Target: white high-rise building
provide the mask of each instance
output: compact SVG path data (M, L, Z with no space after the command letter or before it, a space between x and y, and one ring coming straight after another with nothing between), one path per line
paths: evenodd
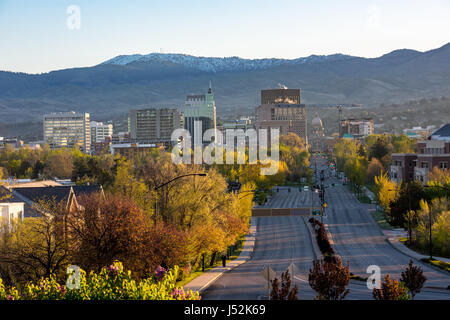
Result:
M44 115L44 140L52 149L65 148L72 148L77 145L84 153L89 153L91 148L91 141L90 118L89 113L78 113L73 111L71 112L65 112L53 113Z
M92 145L98 142L102 142L107 138L112 138L113 132L113 125L111 124L100 122L92 121L90 122L91 134L91 143Z

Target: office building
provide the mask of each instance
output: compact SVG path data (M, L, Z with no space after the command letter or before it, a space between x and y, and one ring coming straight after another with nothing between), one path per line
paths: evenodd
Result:
M373 119L369 118L358 119L352 118L348 118L350 119L341 120L340 125L340 137L348 138L361 139L365 137L374 133L374 123Z
M281 134L287 134L291 132L296 134L307 142L306 129L307 131L306 112L306 106L301 104L300 89L282 89L261 90L261 105L256 108L256 121L255 126L256 130L263 129L279 128Z
M91 134L91 144L99 143L103 142L106 138L112 138L113 132L113 125L109 123L105 123L101 122L92 121L90 122Z
M86 153L89 153L91 148L90 119L89 113L79 113L71 111L73 112L61 112L44 115L44 137L45 143L49 145L51 149L64 148L71 148L78 146L80 150Z
M450 163L450 124L447 124L432 134L429 139L417 142L417 153L393 153L391 165L389 169L390 179L398 183L403 182L409 182L415 180L422 181L425 185L428 181L429 173L436 167L441 170L448 170Z
M213 91L212 91L211 84L206 94L192 95L188 95L186 98L184 112L184 128L188 130L191 135L191 140L193 144L197 136L199 137L201 142L203 142L203 135L206 130L211 129L217 130L216 117L216 109ZM201 121L201 127L194 127L195 121Z
M131 142L136 143L147 144L162 143L167 146L171 144L171 138L172 132L176 129L184 127L184 118L182 113L175 109L152 109L130 110L130 138Z

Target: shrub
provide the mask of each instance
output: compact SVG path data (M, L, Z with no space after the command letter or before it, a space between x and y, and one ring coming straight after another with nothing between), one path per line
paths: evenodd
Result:
M420 292L427 278L424 276L423 271L420 267L412 265L414 261L410 260L409 264L405 271L401 273L401 280L405 285L407 287L412 298L413 299L416 294Z
M131 275L131 271L125 271L121 262L116 261L111 265L107 267L103 267L99 273L91 272L87 275L85 271L80 270L80 287L72 289L63 284L59 284L54 274L47 278L43 278L36 283L28 283L21 297L14 287L7 292L0 282L0 299L5 299L5 297L10 300L23 298L29 300L198 300L200 297L198 292L186 291L182 288L176 286L176 281L178 274L178 267L168 271L161 267L157 268L154 275L139 281L135 281Z
M375 300L409 300L409 296L407 292L408 290L403 282L399 282L398 280L391 280L389 273L385 277L380 289L373 289L372 293Z
M317 292L316 300L343 300L351 290L345 288L350 282L350 275L348 262L346 267L342 266L342 262L341 259L335 258L335 262L333 263L322 260L313 261L313 270L310 269L309 278L309 286Z
M289 270L288 270L281 274L281 289L280 286L279 280L276 278L270 281L272 286L270 294L270 300L298 300L297 293L298 295L298 288L296 284L291 290L291 280Z

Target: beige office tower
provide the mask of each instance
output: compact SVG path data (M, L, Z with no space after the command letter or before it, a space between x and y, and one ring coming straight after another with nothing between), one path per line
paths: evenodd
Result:
M51 149L66 148L72 148L77 146L85 153L90 153L91 148L90 121L90 117L89 113L78 113L73 111L71 112L61 112L44 115L44 137L45 143L49 145Z
M261 105L256 110L256 120L255 127L257 130L264 129L279 128L281 134L287 134L291 132L296 134L307 142L307 137L306 106L301 104L300 89L281 89L261 90Z
M161 143L167 146L172 144L171 138L172 132L176 129L183 128L184 124L184 116L178 109L157 109L153 108L151 109L131 110L129 119L130 129L130 136L131 142L135 142L147 144L150 143Z

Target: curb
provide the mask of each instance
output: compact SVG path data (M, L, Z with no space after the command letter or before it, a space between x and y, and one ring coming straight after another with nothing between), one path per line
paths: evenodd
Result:
M397 238L393 238L391 237L386 239L387 243L388 243L396 250L406 256L416 261L417 262L433 269L444 275L449 276L449 273L431 264L421 261L420 258L413 256L402 250L400 246L405 246L399 242ZM447 287L440 287L440 289L447 289Z
M316 237L315 232L312 228L312 227L308 220L304 218L305 219L302 219L306 226L309 232L309 238L312 244L313 251L314 255L314 260L323 259L322 253L318 247L317 241Z
M190 283L184 285L184 289L187 290L197 291L202 294L208 287L221 277L224 273L228 272L246 262L252 258L253 254L254 247L256 242L257 226L257 219L252 218L250 224L249 230L245 238L245 243L243 248L239 256L234 260L228 263L230 266L226 267L219 266L208 271L203 274L210 272L214 272L214 270L223 269L223 271L218 273L218 274L204 284L198 289L193 289L188 285L197 279L193 279Z

